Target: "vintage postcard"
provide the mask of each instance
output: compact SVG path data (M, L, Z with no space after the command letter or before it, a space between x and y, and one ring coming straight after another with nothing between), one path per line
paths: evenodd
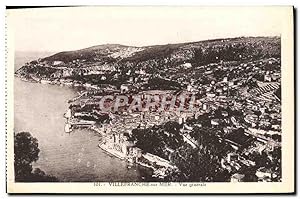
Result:
M158 6L154 7L140 6L131 7L121 6L85 6L79 7L54 7L24 8L6 7L6 57L7 127L6 131L7 147L7 193L96 193L114 194L155 193L216 194L295 193L294 100L294 55L293 6L236 7L202 7Z

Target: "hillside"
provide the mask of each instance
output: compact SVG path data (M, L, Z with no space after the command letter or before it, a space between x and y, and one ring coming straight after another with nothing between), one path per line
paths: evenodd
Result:
M163 82L170 81L166 85L171 84L170 88L181 88L171 82L174 81L185 86L192 78L194 82L202 84L208 81L221 79L225 74L230 78L236 78L241 74L242 70L234 70L243 63L260 62L269 59L280 59L280 37L238 37L240 38L219 39L185 43L171 44L139 47L119 45L120 44L108 44L95 46L79 50L62 52L46 57L28 63L16 72L17 75L26 78L49 79L53 81L62 79L69 79L83 83L91 83L96 85L109 84L119 87L122 83L138 83L145 84L149 82ZM280 65L258 65L264 69L264 67L280 69ZM145 85L145 88L157 88L157 85ZM155 78L163 78L163 81L157 81ZM154 78L155 81L147 81ZM254 75L259 76L259 74Z
M239 59L246 60L269 57L280 56L280 37L239 37L241 38L225 39L209 40L196 42L175 44L159 45L154 46L138 47L127 46L116 44L112 44L100 45L74 51L61 52L42 59L42 61L62 61L66 63L77 59L82 60L95 61L103 59L112 58L112 60L119 58L124 58L124 61L139 62L154 59L169 58L175 62L190 61L194 62L207 63L216 61L217 56L219 60L230 61Z

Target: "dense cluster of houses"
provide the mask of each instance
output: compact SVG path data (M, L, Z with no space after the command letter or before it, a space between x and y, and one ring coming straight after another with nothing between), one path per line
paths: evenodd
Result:
M280 65L280 58L269 58L259 59L254 61L248 57L247 61L225 61L219 56L213 57L214 63L200 64L192 60L196 53L188 47L173 53L171 57L158 60L154 59L145 60L137 64L129 63L125 67L116 63L111 63L100 60L89 61L76 59L67 63L57 60L52 62L39 60L28 64L17 73L21 76L40 82L82 87L85 88L84 92L72 100L68 116L68 129L77 126L89 127L102 134L104 137L99 146L117 157L142 164L152 168L157 172L157 176L163 176L166 171L174 166L170 161L154 155L142 153L127 136L136 128L148 128L154 125L160 125L169 121L175 121L182 125L181 134L186 142L194 148L199 148L199 144L190 133L195 125L202 126L201 122L194 122L192 126L188 120L192 118L196 121L204 114L210 114L208 125L214 129L221 129L220 140L232 146L232 151L222 158L221 166L232 174L232 181L244 181L243 167L254 167L256 162L244 154L259 153L257 154L267 153L266 157L272 161L271 151L281 146L281 103L280 88L281 84ZM112 113L103 113L98 107L101 97L107 94L120 95L140 94L157 95L166 94L169 90L173 93L185 92L196 96L197 109L178 111L152 111L146 112L118 110ZM261 166L256 170L255 175L261 181L271 181L280 175L272 169ZM115 59L129 57L143 49L137 48L113 52L110 56ZM152 90L150 79L163 80L167 85L155 85L164 89ZM171 86L175 81L177 89L168 88L169 82ZM223 109L218 116L213 116L218 109ZM218 52L219 45L213 45L214 50ZM232 134L238 129L244 129L237 134ZM236 55L241 60L246 59L241 55ZM171 63L177 63L171 66L165 67ZM233 46L225 46L230 49ZM238 45L233 42L231 45Z

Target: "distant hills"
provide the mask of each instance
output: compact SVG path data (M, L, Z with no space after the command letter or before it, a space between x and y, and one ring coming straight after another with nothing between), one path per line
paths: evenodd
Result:
M16 75L28 80L33 81L47 80L53 83L62 80L66 80L80 85L88 83L99 87L106 84L115 86L119 88L121 84L132 84L137 85L141 89L156 89L160 88L169 89L179 89L189 84L200 85L204 85L213 81L215 82L222 81L225 76L228 79L236 79L242 76L250 79L253 77L260 80L265 78L261 71L267 70L280 71L280 64L281 50L280 37L240 37L236 38L220 39L184 43L147 46L139 47L116 44L109 44L94 46L78 50L61 52L27 63L23 67L16 71ZM270 63L268 65L268 59L273 59Z
M62 61L65 63L75 60L96 61L100 61L110 63L117 61L126 62L142 62L151 60L168 59L164 62L175 63L182 63L187 62L204 64L214 62L221 60L225 61L242 60L254 60L259 58L276 57L280 57L280 37L238 37L240 38L219 39L185 43L161 45L138 47L121 45L119 44L112 44L100 45L74 51L67 51L58 53L48 57L43 58L42 61Z

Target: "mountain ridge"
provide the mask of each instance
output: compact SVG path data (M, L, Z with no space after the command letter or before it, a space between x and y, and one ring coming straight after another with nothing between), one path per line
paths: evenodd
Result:
M175 44L159 45L144 47L134 47L115 44L109 44L94 46L74 51L61 52L44 58L29 62L17 71L16 75L25 79L37 81L45 80L53 82L68 81L82 85L87 83L99 88L102 85L112 85L118 87L123 84L140 85L141 89L148 88L156 88L164 84L166 89L174 89L181 88L191 83L200 85L213 81L221 81L226 76L230 79L235 79L248 70L250 80L254 75L257 80L264 79L259 72L261 70L280 70L281 46L280 37L236 37L238 38L219 39ZM254 66L256 69L250 73ZM270 58L270 62L275 64L268 64Z
M47 57L43 58L42 61L63 61L68 62L75 59L89 59L93 56L109 56L109 52L114 53L118 51L127 49L135 51L136 49L140 53L146 51L143 53L151 53L158 54L154 51L160 51L158 52L166 51L167 54L174 50L178 48L185 48L183 47L192 48L199 48L204 46L202 45L207 45L212 44L219 45L216 43L221 42L221 44L225 43L234 42L238 42L241 40L263 40L270 39L277 40L281 37L275 36L271 37L239 37L218 39L206 40L191 42L176 43L157 45L152 45L139 47L135 46L131 46L120 44L102 44L89 47L77 50L69 51L63 51ZM134 54L130 54L130 56L136 54L136 52L132 53Z

